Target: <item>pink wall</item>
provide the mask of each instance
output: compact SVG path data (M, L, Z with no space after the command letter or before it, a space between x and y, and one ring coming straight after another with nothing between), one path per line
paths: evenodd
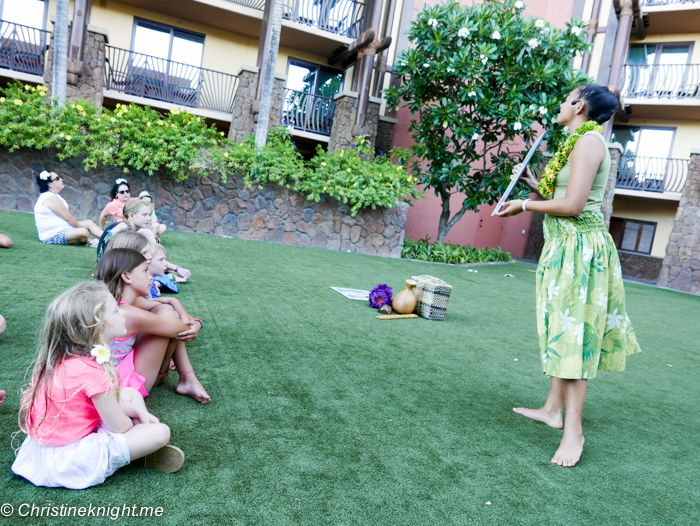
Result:
M532 215L527 213L506 219L497 218L490 215L495 205L483 205L478 208L478 212L467 212L462 218L450 231L446 241L463 245L470 244L478 248L499 246L517 257L523 257L526 251ZM429 188L425 193L425 198L415 204L408 212L406 230L407 236L414 241L429 236L433 241L437 238L438 224L441 209L441 200ZM564 28L566 22L570 20L573 10L573 0L525 0L527 14L540 17L560 28ZM414 141L406 127L411 118L410 111L402 107L397 113L398 123L395 127L392 146L410 147ZM452 213L460 208L463 198L463 194L453 194L449 205ZM435 5L436 1L415 0L414 8L420 10L425 3Z

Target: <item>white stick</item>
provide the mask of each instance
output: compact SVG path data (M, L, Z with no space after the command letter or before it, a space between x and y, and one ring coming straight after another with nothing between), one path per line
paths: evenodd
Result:
M515 178L513 178L490 216L493 216L500 212L505 202L507 202L510 195L513 189L526 169L535 152L539 147L548 131L545 131L535 142L529 151L522 164L520 169Z

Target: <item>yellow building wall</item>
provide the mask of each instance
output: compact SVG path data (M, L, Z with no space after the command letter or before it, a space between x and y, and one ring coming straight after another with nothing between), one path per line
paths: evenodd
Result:
M640 43L649 44L675 42L694 42L690 63L695 64L700 63L700 28L698 28L699 32L697 33L693 33L665 35L650 35L642 41L638 40L635 34L632 35L630 39L630 44Z
M203 68L236 75L242 65L256 66L259 39L248 37L154 12L145 10L110 0L95 0L92 7L90 24L109 30L109 46L130 50L131 46L134 21L134 17L140 18L203 34L205 38L202 63ZM323 65L327 65L327 58L280 46L276 67L277 74L286 74L288 59L292 57ZM55 15L55 0L50 0L48 16ZM72 18L73 9L72 2L68 16Z
M695 148L700 148L700 122L694 121L667 120L651 119L630 119L629 123L618 123L622 126L638 126L675 128L676 131L674 137L670 157L680 159L689 159L691 150Z
M612 217L631 219L643 221L656 222L657 226L655 232L651 255L659 257L664 257L666 252L666 246L673 228L674 220L676 214L678 203L674 201L638 200L631 199L618 195L614 198Z

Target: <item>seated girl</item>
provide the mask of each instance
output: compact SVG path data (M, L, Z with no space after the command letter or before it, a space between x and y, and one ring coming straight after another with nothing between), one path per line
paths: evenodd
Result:
M112 249L105 254L96 267L95 278L105 283L125 314L128 337L113 341L114 361L122 380L122 385L136 388L146 397L153 386L164 381L168 375L171 356L180 374L176 390L178 394L191 396L203 404L208 403L211 399L196 376L187 353L185 342L196 338L202 327L201 320L190 317L177 299L148 300L143 297L150 293L151 278L148 272L148 264L143 256L134 250L124 249Z
M151 205L152 209L151 216L152 220L151 229L155 237L158 238L167 230L167 226L164 224L158 222L157 217L155 211L155 206L153 198L149 192L144 190L140 193L138 198L143 201Z
M104 229L107 218L111 216L118 222L123 221L123 209L125 205L131 199L130 188L126 179L122 178L118 178L115 182L111 190L110 195L112 201L105 206L99 217L99 224L101 229Z
M28 434L18 452L11 471L38 486L82 489L99 484L118 469L142 457L146 465L168 473L178 471L184 463L184 453L176 447L167 445L170 437L170 429L147 411L142 397L133 389L119 387L119 377L110 359L110 351L105 343L126 333L124 316L104 284L96 282L84 282L73 287L54 300L48 309L39 348L34 359L31 383L25 387L20 400L20 423L22 431Z
M68 210L68 204L59 194L64 188L63 179L54 172L43 171L35 178L41 193L34 206L35 221L40 241L49 244L88 244L90 234L99 239L104 231L96 225L93 221L88 219L77 221ZM91 247L97 245L97 238L90 243Z
M98 261L99 261L112 237L116 236L119 232L128 231L135 232L145 237L151 244L157 244L155 237L150 229L151 221L150 212L151 208L149 204L139 200L134 200L128 202L124 207L124 221L116 224L112 227L106 230L99 243L98 250ZM190 271L175 264L167 263L167 269L173 272L176 277L176 281L186 281L191 275Z

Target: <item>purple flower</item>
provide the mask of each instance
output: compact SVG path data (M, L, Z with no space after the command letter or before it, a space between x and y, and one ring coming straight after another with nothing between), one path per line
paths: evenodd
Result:
M383 156L384 155L384 151L382 150L380 150L379 156Z
M254 127L251 127L250 129L250 133L253 134L254 132Z
M371 142L371 147L374 148L374 144L375 143Z
M352 150L353 149L355 149L355 145L353 142L351 145Z
M379 284L373 288L369 295L370 306L373 308L379 308L380 306L385 304L392 305L392 288L385 284Z

